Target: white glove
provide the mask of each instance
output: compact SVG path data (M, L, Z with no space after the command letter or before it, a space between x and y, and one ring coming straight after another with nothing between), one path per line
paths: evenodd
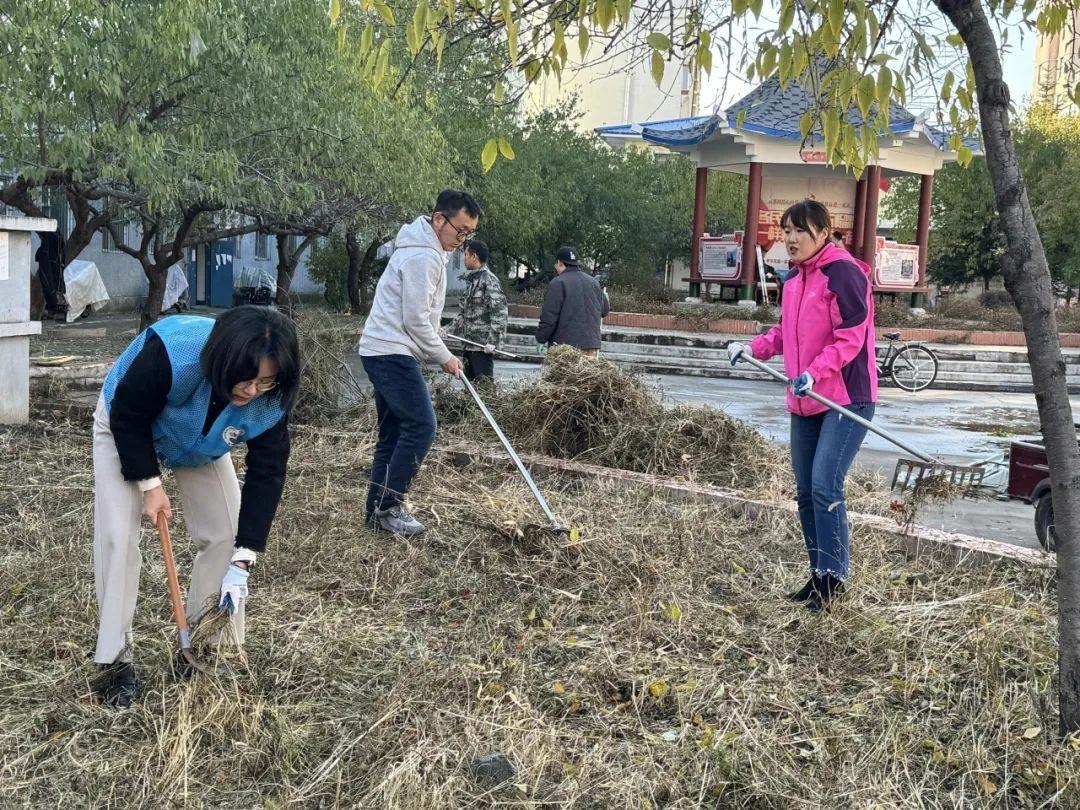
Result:
M448 334L448 328L444 326L440 326L440 327L437 331L438 336L441 338L446 338Z
M488 354L494 354L496 349L495 345L490 343L485 345L483 351Z
M747 357L754 357L751 347L738 342L732 342L727 345L731 366L735 366L738 361L745 355Z
M227 610L231 614L235 614L240 605L248 595L247 581L249 576L249 571L231 563L221 583L221 599L219 609Z

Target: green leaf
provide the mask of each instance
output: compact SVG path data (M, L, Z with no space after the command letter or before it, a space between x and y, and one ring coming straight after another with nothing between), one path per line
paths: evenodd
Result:
M579 24L578 42L581 59L585 59L587 53L589 48L589 44L590 36L588 30L584 24Z
M800 134L802 139L805 140L812 130L814 123L814 118L812 110L807 110L800 116Z
M483 148L481 156L482 167L485 174L490 171L497 159L498 155L498 144L495 138L489 138L486 142Z
M671 42L667 36L658 32L654 32L649 34L646 40L647 44L655 50L667 52L671 49Z
M565 45L565 33L564 28L561 22L556 20L553 24L554 39L552 49L553 54L559 55L565 57L566 46Z
M748 7L748 0L732 0L732 15L737 18L744 16Z
M507 160L514 160L516 156L511 144L505 137L498 137L498 150L500 155Z
M505 96L505 86L503 80L499 79L495 84L493 92L493 97L496 104L501 104Z
M868 116L869 112L874 100L875 88L875 83L872 77L864 75L859 80L856 93L859 110L864 119Z
M942 83L940 93L940 97L943 103L947 103L950 101L955 80L954 74L950 71L947 71Z
M516 64L518 57L518 25L516 20L512 20L507 27L507 37L508 51L511 64Z
M343 25L337 29L337 47L339 52L343 51L345 46L347 27L347 25Z
M619 18L623 26L627 25L630 21L633 0L616 0L616 6Z
M608 31L614 19L615 8L613 0L597 0L594 15L595 20L601 27L604 32Z
M946 42L950 45L955 47L959 47L963 46L964 42L962 36L958 33L954 33L946 36Z
M372 26L369 22L365 27L361 35L359 45L360 53L365 54L369 53L374 43L374 31Z
M651 75L657 87L661 86L663 80L665 69L664 59L659 52L653 50L651 57Z
M880 110L886 114L889 109L889 103L892 95L893 85L893 72L888 66L882 66L879 71L876 84L876 96Z
M839 36L842 29L845 9L845 0L829 0L828 19L829 27L835 36Z
M783 0L780 11L779 20L777 28L778 33L785 34L790 30L794 20L796 8L793 0Z
M697 54L697 59L700 66L705 71L706 75L711 75L712 61L712 54L711 49L703 45L699 47Z
M838 142L840 133L840 125L838 112L834 107L826 111L823 124L826 154L830 162L832 162L833 154Z
M328 12L328 17L329 15L331 25L335 25L340 17L341 11L341 4L340 0L330 0Z
M384 3L379 3L376 7L377 12L382 20L388 25L392 26L396 24L395 18L393 12L389 6Z
M742 128L744 124L748 110L744 108L739 111L737 116L736 123L736 128Z
M418 42L423 43L426 24L428 16L428 5L426 0L422 0L417 5L414 11L412 24L416 32L416 37Z

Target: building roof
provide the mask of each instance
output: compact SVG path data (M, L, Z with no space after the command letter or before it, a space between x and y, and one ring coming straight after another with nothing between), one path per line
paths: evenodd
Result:
M798 124L800 117L813 103L811 92L793 81L782 87L778 78L772 77L727 109L722 114L600 127L595 130L601 137L611 140L637 139L676 150L690 148L709 141L719 129L737 130L788 140L803 141ZM921 134L940 151L949 152L949 132L943 128L930 125L893 100L890 104L888 132L894 135ZM852 105L847 114L848 121L858 128L866 123L857 106ZM977 153L981 147L978 138L965 138L963 144ZM815 133L810 138L815 141L822 140L821 134ZM739 123L740 113L744 119Z

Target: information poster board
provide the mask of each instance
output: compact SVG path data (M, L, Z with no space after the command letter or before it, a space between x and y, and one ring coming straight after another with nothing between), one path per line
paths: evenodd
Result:
M776 267L787 267L788 255L783 243L783 233L780 223L783 212L794 203L807 199L814 199L823 204L829 211L834 229L842 231L844 244L850 249L853 244L856 186L855 178L770 177L767 166L762 179L762 191L757 239L762 249L766 264Z
M738 281L742 273L742 263L741 252L743 237L742 230L734 233L720 236L703 236L700 241L699 256L699 266L701 278L712 281Z
M919 261L919 245L903 244L878 236L876 242L874 277L875 287L906 289L916 287Z

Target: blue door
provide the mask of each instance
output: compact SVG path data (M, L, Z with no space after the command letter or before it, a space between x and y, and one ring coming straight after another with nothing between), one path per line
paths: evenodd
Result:
M235 243L233 239L222 239L217 241L211 246L207 246L207 262L210 269L209 276L209 305L216 307L228 307L232 305L233 301L234 275L234 255Z

